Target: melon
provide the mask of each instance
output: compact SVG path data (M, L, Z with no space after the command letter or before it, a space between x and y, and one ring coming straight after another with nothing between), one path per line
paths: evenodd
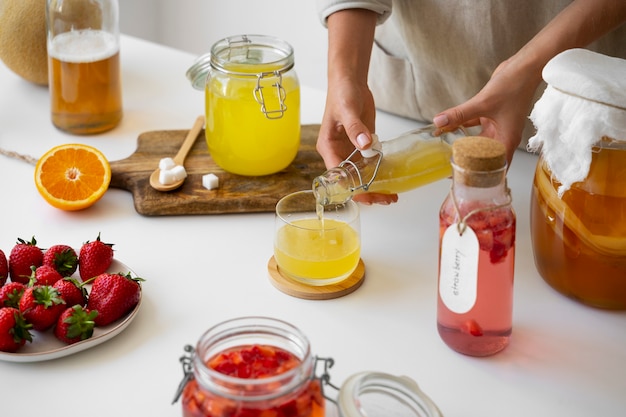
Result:
M48 85L48 72L46 20L45 12L46 6L46 0L0 0L0 60L12 71L24 79L35 84Z

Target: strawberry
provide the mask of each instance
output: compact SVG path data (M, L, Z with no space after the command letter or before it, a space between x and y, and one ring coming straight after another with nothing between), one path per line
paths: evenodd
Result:
M87 241L81 247L78 261L80 276L83 281L84 281L97 276L107 271L111 264L113 259L113 244L103 243L100 239L100 233L96 240L92 242Z
M19 282L9 282L0 288L0 307L10 307L19 308L19 302L26 288L26 285Z
M2 287L5 283L9 275L8 264L7 258L2 250L0 250L0 287Z
M34 283L41 285L53 285L57 281L63 278L63 277L53 266L44 264L36 268L34 267L30 267L33 271L31 278L34 278Z
M67 306L71 307L75 305L85 306L87 303L87 290L75 279L70 277L66 277L52 284L54 288L57 289Z
M20 347L24 345L26 341L32 342L32 336L29 329L32 326L26 322L18 309L11 307L0 308L0 351L11 352L16 352Z
M34 237L28 242L20 238L19 237L17 243L12 249L9 255L9 273L12 281L28 284L32 272L31 267L33 266L38 267L42 265L43 261L43 252L37 245L36 239Z
M26 321L32 324L34 330L45 331L54 325L65 307L65 301L61 298L57 289L47 285L35 285L26 288L19 304L19 309Z
M463 325L462 330L468 333L473 336L483 336L483 332L481 327L480 326L475 320L469 319Z
M45 265L49 265L53 267L63 276L71 276L78 269L78 256L73 248L67 245L59 244L57 245L53 245L44 252L43 263Z
M79 305L75 305L65 309L59 317L54 332L56 338L67 344L72 344L92 337L95 325L94 318L98 315L97 311L90 311Z
M93 282L87 306L88 310L94 310L98 311L98 315L95 319L96 326L103 326L113 322L122 317L138 304L140 298L141 290L140 281L145 281L141 278L132 278L129 273L125 275L120 273L113 274L109 273L105 273L97 276Z

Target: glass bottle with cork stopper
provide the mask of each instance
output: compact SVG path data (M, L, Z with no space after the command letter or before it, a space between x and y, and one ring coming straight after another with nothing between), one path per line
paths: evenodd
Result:
M506 182L506 157L504 145L493 139L475 136L458 139L452 146L453 183L449 194L442 204L439 216L440 226L440 256L438 294L437 327L442 340L455 351L472 356L487 356L499 352L508 345L512 329L512 312L516 217L511 204L511 197Z

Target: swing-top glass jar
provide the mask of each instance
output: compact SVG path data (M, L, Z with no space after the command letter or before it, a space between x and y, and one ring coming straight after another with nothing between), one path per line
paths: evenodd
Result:
M294 50L287 42L270 36L254 35L231 36L216 42L212 47L210 53L199 57L187 72L187 76L194 87L205 91L206 126L205 131L209 152L216 164L226 171L240 175L257 176L272 174L283 170L295 159L300 143L300 86L294 67Z
M531 234L536 266L543 279L559 292L588 305L611 309L626 309L626 76L626 61L579 49L572 49L558 55L546 65L542 75L548 86L530 114L538 133L528 142L532 150L541 147L541 154L536 168L531 199Z
M376 372L363 372L352 375L339 389L330 383L329 369L334 363L331 358L321 358L312 356L310 342L299 329L284 321L267 317L242 317L225 321L207 330L201 337L195 349L188 346L186 355L181 358L185 375L174 400L182 399L183 417L324 417L328 408L329 414L344 417L382 416L389 417L442 417L439 409L411 378ZM337 400L332 399L323 392L323 386L338 390ZM316 376L316 365L323 364L322 375Z
M308 339L297 328L283 321L261 317L245 317L227 321L210 328L199 340L192 358L193 379L187 381L182 394L183 417L209 417L240 416L261 417L268 415L291 417L324 417L324 403L320 381L314 378L315 364Z

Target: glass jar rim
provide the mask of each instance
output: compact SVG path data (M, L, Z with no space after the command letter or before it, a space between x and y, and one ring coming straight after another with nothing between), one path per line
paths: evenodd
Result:
M626 150L626 138L622 139L618 138L614 138L606 136L602 136L593 146L601 149L613 149Z
M305 213L313 213L318 216L317 197L315 191L311 189L309 190L302 190L291 193L284 196L277 202L275 212L276 217L285 224L292 224L293 219L289 218L290 214ZM352 200L350 200L340 203L331 203L323 206L325 218L332 218L334 213L342 210L346 213L350 213L342 221L349 224L354 223L360 216L360 210L358 204ZM298 225L299 229L319 231L318 225L309 227ZM332 230L334 227L325 224L324 230Z
M294 61L294 51L292 46L285 41L276 37L264 35L238 35L225 38L215 43L211 49L211 66L217 70L226 73L232 73L240 75L255 75L259 72L259 68L269 66L275 67L277 71L283 72L293 67ZM238 62L233 59L232 52L239 49L246 51L246 61L242 62ZM249 68L251 70L243 72L235 71L228 66L235 63L240 64ZM271 56L262 56L255 54L251 57L251 52L259 52L266 49L276 53ZM265 59L256 60L261 57Z
M235 400L256 401L272 400L296 389L311 379L314 375L314 359L312 355L308 338L296 327L282 320L260 316L246 316L223 321L204 332L197 343L193 357L193 373L199 384L205 389L224 397ZM256 379L229 376L208 367L205 362L210 358L229 348L252 345L249 340L256 337L266 341L268 345L281 348L295 355L301 362L299 366L277 375ZM236 388L246 386L245 392Z
M227 74L245 77L257 77L262 74L269 73L283 73L292 69L295 63L293 47L287 42L279 38L266 35L243 35L226 37L213 44L210 51L198 57L187 71L186 75L195 89L203 90L207 77L211 69ZM255 62L240 63L235 66L233 62L224 58L224 54L230 53L234 48L240 48L245 47L258 51L262 48L271 49L276 53L272 59ZM273 71L267 71L266 67L271 67ZM245 71L240 70L245 66Z

